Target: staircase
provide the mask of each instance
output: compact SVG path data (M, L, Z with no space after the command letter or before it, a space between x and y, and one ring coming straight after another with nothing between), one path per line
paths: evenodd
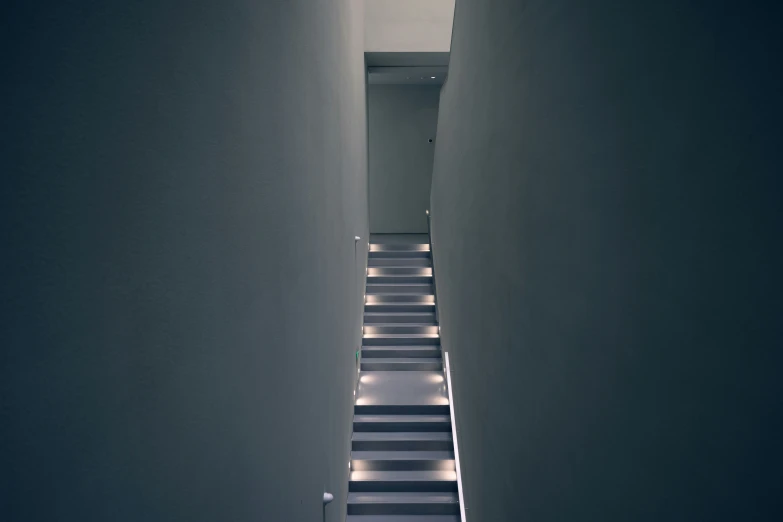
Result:
M458 522L460 515L448 395L444 378L439 333L436 322L430 244L420 242L372 242L369 253L361 359L354 414L347 514L347 522Z

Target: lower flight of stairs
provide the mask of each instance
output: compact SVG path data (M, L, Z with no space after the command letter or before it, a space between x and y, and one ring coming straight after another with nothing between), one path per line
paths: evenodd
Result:
M347 514L347 522L457 522L460 518L450 414L448 404L417 404L355 405ZM436 323L429 244L370 244L360 375L371 375L375 372L417 372L409 375L423 379L437 378L443 370L439 333Z

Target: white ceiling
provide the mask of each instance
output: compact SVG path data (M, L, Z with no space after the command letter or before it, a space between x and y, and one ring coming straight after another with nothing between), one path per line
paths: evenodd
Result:
M365 52L366 65L369 67L390 67L435 66L447 66L449 62L450 52Z
M365 0L365 51L372 52L449 52L454 14L455 0Z
M455 0L365 0L365 54L369 84L417 84L442 85L446 78L453 21Z

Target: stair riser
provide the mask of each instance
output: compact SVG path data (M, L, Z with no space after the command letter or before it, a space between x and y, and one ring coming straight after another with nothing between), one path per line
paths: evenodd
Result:
M361 371L442 371L443 367L442 362L410 363L387 363L373 362L372 359L361 362Z
M430 249L428 244L403 244L405 243L397 244L388 243L384 244L371 244L369 250L369 254L377 254L382 252L387 254L392 253L406 253L410 254L415 253L425 253L429 255Z
M382 516L378 517L371 515L349 515L345 518L345 522L460 522L460 515L440 515L436 516L428 515L400 515L400 517L391 518L387 516Z
M421 324L425 326L435 326L435 317L434 313L406 313L394 313L396 314L389 313L385 314L380 313L364 314L364 325L397 323L416 324Z
M362 360L378 358L441 358L441 353L439 347L434 347L427 350L407 350L404 348L397 348L366 350L361 351Z
M438 460L404 459L390 459L388 460L352 460L351 466L351 470L356 471L455 471L454 460Z
M365 305L364 313L421 313L425 312L434 314L434 305L432 304L420 303L422 304L415 303L405 304L401 303L399 304L383 304ZM374 297L373 299L378 299Z
M382 305L390 303L401 303L393 305L396 308L390 308L402 311L407 311L402 306L415 305L425 305L429 306L429 310L434 310L434 294L425 295L419 294L415 295L397 294L392 293L384 295L366 295L366 304L371 305L370 310L383 311L384 309L380 308Z
M386 441L352 441L352 451L453 451L453 441L428 440L412 441L403 441L390 440Z
M364 504L348 504L348 515L450 515L459 513L459 504L455 503L368 503Z
M429 346L434 345L439 345L440 341L440 337L412 337L408 338L404 337L364 337L362 343L363 346L421 346L425 345Z
M450 415L448 403L444 405L354 405L354 413L358 415Z
M351 480L349 483L349 492L453 492L457 491L457 485L456 481L399 480L390 481L382 480L375 480L359 481Z
M414 296L433 296L433 286L429 284L418 285L414 284L368 284L366 288L366 295L381 294L414 294Z
M433 325L395 325L367 325L363 327L363 334L421 334L438 334L438 327Z
M368 267L367 274L369 279L380 276L407 276L432 277L432 267L416 267L394 266L388 267Z
M428 255L424 257L407 257L377 258L370 257L368 260L368 268L383 267L407 267L430 268L432 267L432 262Z
M432 276L412 275L376 275L376 276L367 276L367 283L372 285L377 284L389 284L394 285L398 284L419 285L432 285Z
M367 432L371 431L378 432L451 432L451 427L450 422L408 422L404 421L396 422L374 422L354 421L353 426L355 432Z
M416 252L404 251L387 251L385 252L369 252L368 261L373 260L388 259L411 260L424 259L431 263L431 256L429 251Z

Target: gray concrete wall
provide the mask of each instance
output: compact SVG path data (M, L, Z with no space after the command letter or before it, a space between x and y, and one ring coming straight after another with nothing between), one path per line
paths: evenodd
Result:
M369 132L369 186L370 228L373 233L427 233L427 225L425 211L429 204L435 137L437 127L440 86L398 85L370 85L368 90Z
M355 251L354 236L368 237L362 1L199 1L178 5L146 1L127 3L19 3L3 17L4 50L1 164L0 229L2 288L0 354L0 519L6 521L321 521L324 487L336 495L326 519L344 521L355 351L359 338L365 242Z
M780 7L760 3L617 2L457 0L449 80L441 98L432 192L432 224L443 347L451 353L469 521L511 520L550 521L771 520L781 518L782 360L781 145Z

